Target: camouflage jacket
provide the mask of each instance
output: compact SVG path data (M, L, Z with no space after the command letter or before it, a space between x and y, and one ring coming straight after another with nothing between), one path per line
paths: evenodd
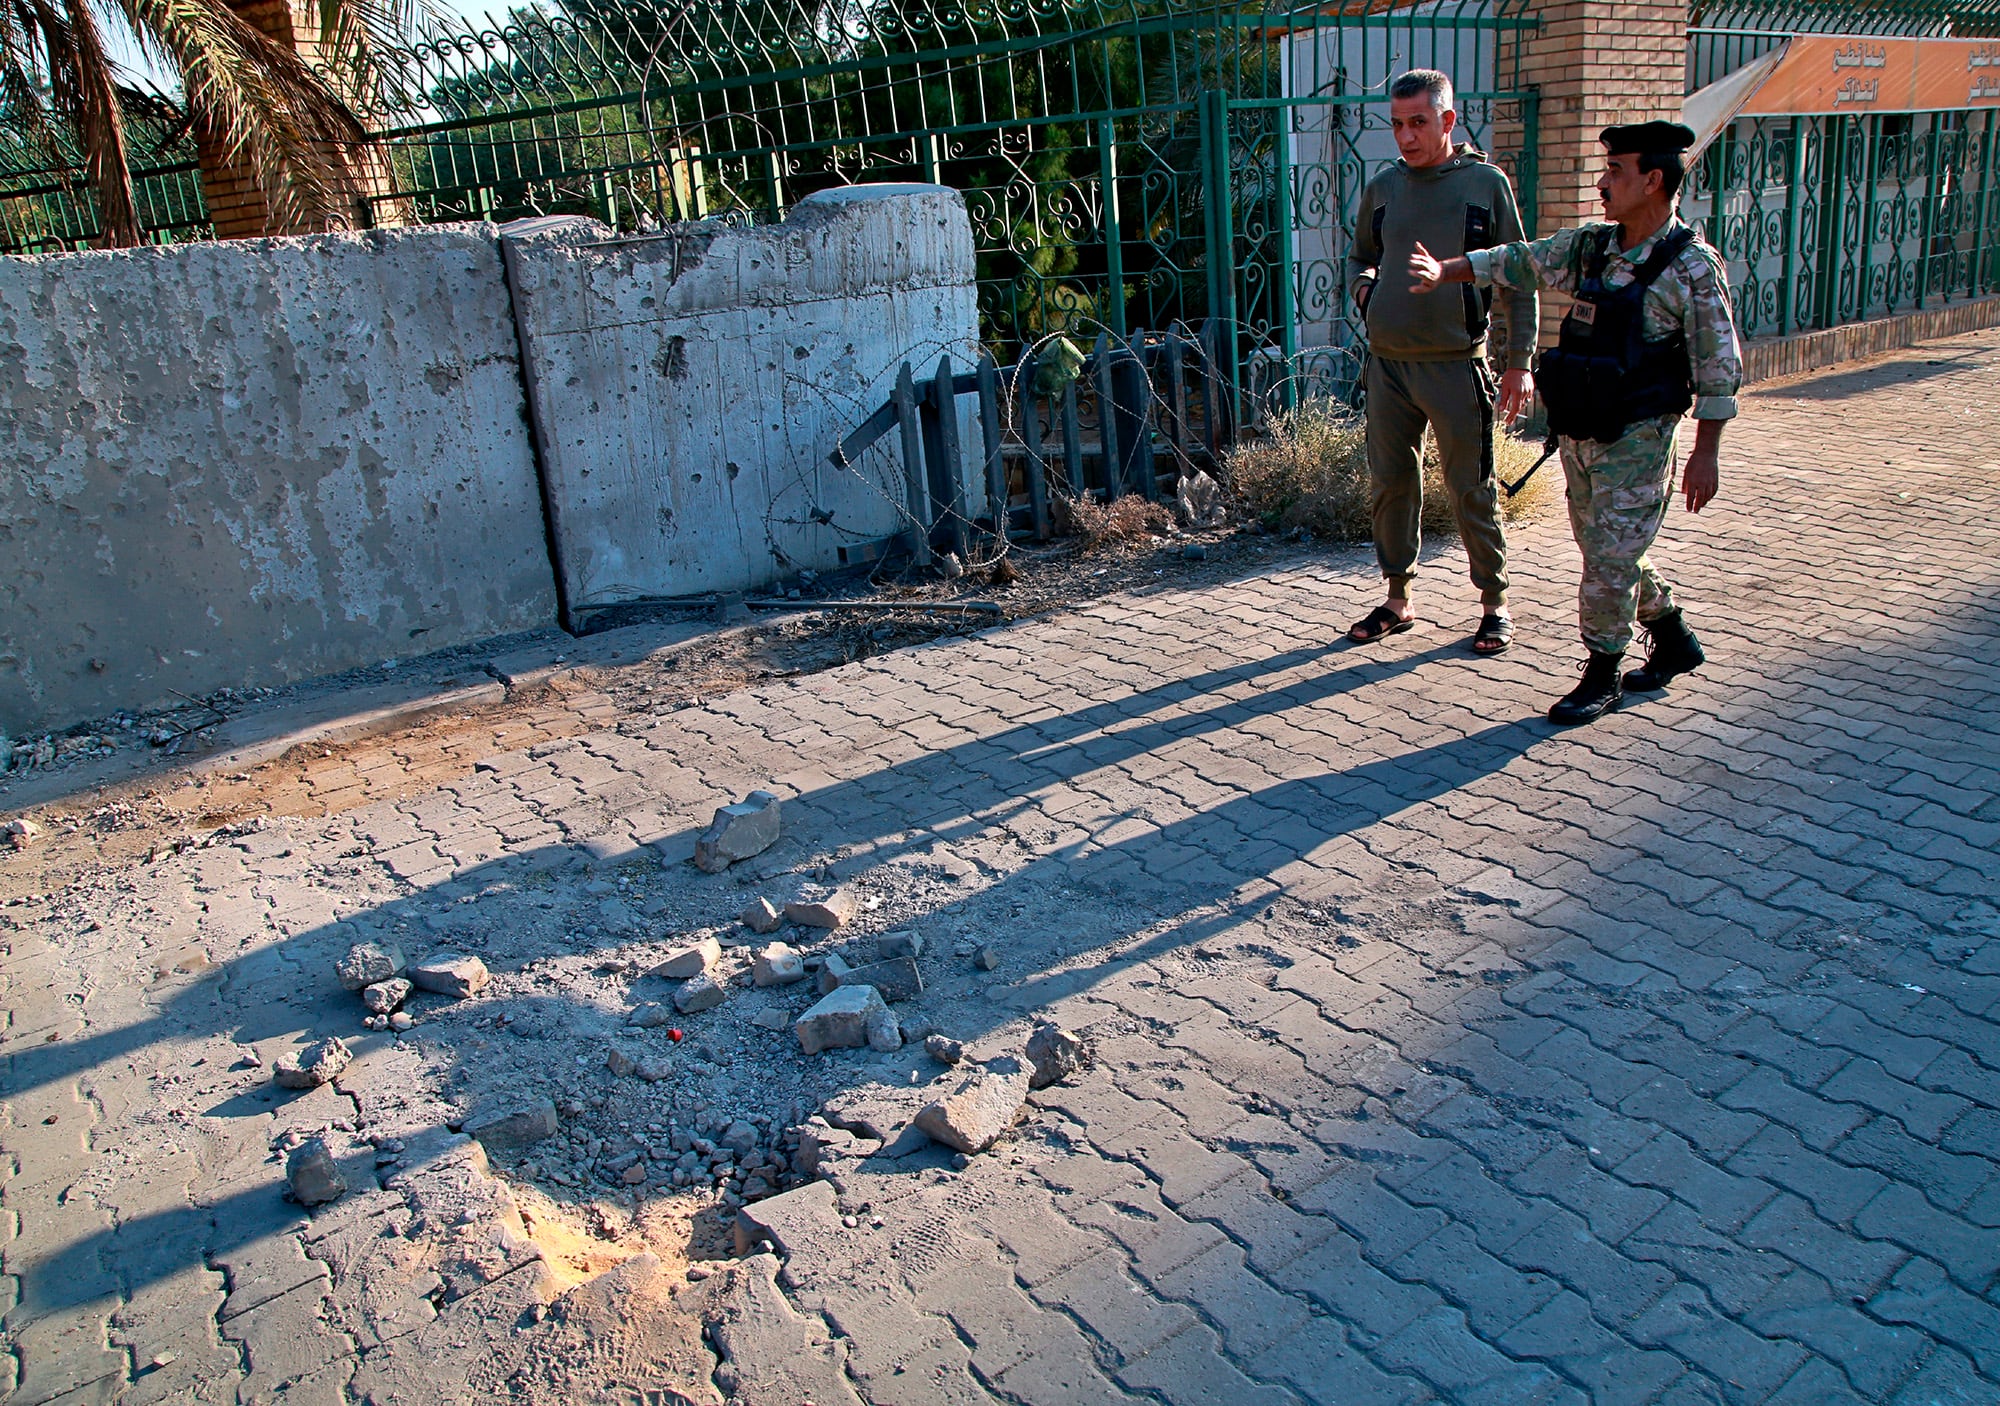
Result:
M1699 419L1726 419L1735 416L1742 375L1741 355L1723 266L1717 252L1698 236L1661 274L1646 292L1643 308L1643 334L1649 341L1665 339L1680 328L1688 345L1695 398L1692 414ZM1535 240L1514 242L1466 255L1477 285L1524 289L1542 287L1569 293L1577 283L1587 238L1606 225L1594 222ZM1629 283L1661 237L1683 224L1676 214L1658 233L1631 249L1620 251L1614 239L1603 278L1612 289Z

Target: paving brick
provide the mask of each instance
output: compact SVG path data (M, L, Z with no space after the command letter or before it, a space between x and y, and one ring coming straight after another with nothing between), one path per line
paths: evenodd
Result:
M1631 1325L1630 1333L1637 1343L1668 1349L1714 1378L1731 1384L1751 1400L1767 1396L1785 1383L1807 1361L1807 1353L1796 1344L1765 1339L1716 1312L1704 1295L1690 1286L1680 1284L1666 1294Z
M1425 1379L1449 1399L1503 1403L1541 1403L1576 1397L1554 1373L1538 1364L1515 1362L1473 1333L1458 1310L1441 1308L1432 1310L1389 1339L1376 1350L1376 1356L1386 1367Z
M1886 1400L1915 1369L1932 1345L1926 1335L1909 1328L1883 1324L1859 1308L1855 1296L1842 1294L1819 1276L1799 1270L1782 1278L1767 1296L1743 1314L1744 1325L1765 1338L1796 1341L1840 1368L1844 1387L1850 1385L1868 1400ZM1795 1380L1787 1385L1795 1392L1800 1388Z

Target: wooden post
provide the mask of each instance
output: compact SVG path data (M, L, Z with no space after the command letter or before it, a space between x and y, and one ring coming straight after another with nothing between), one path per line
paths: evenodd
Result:
M912 523L910 532L912 560L919 566L930 566L932 559L930 544L931 510L927 483L921 421L911 368L906 361L900 368L892 396L900 432L905 476L906 504Z

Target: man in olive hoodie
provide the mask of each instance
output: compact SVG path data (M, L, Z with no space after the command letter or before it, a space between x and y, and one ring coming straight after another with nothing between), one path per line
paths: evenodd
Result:
M1352 627L1350 638L1363 643L1410 628L1415 621L1408 593L1420 550L1422 434L1427 423L1435 435L1454 516L1483 609L1472 644L1475 653L1497 654L1511 643L1505 553L1491 443L1496 414L1503 425L1528 409L1534 392L1530 367L1539 327L1535 293L1501 290L1506 329L1503 376L1496 396L1486 358L1490 292L1466 291L1461 299L1427 299L1411 294L1407 277L1376 278L1381 268L1399 275L1417 244L1457 255L1523 238L1515 197L1505 174L1469 145L1453 144L1456 119L1451 81L1441 72L1417 69L1392 81L1389 116L1402 159L1370 180L1361 197L1349 257L1349 284L1368 333L1366 442L1371 481L1374 542L1388 588L1385 603Z

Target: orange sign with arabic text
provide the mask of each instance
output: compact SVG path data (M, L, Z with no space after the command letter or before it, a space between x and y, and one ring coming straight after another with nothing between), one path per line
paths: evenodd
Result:
M1740 111L1744 116L1770 116L1931 111L2000 106L2000 40L1912 39L1864 36L1794 35L1782 60Z

